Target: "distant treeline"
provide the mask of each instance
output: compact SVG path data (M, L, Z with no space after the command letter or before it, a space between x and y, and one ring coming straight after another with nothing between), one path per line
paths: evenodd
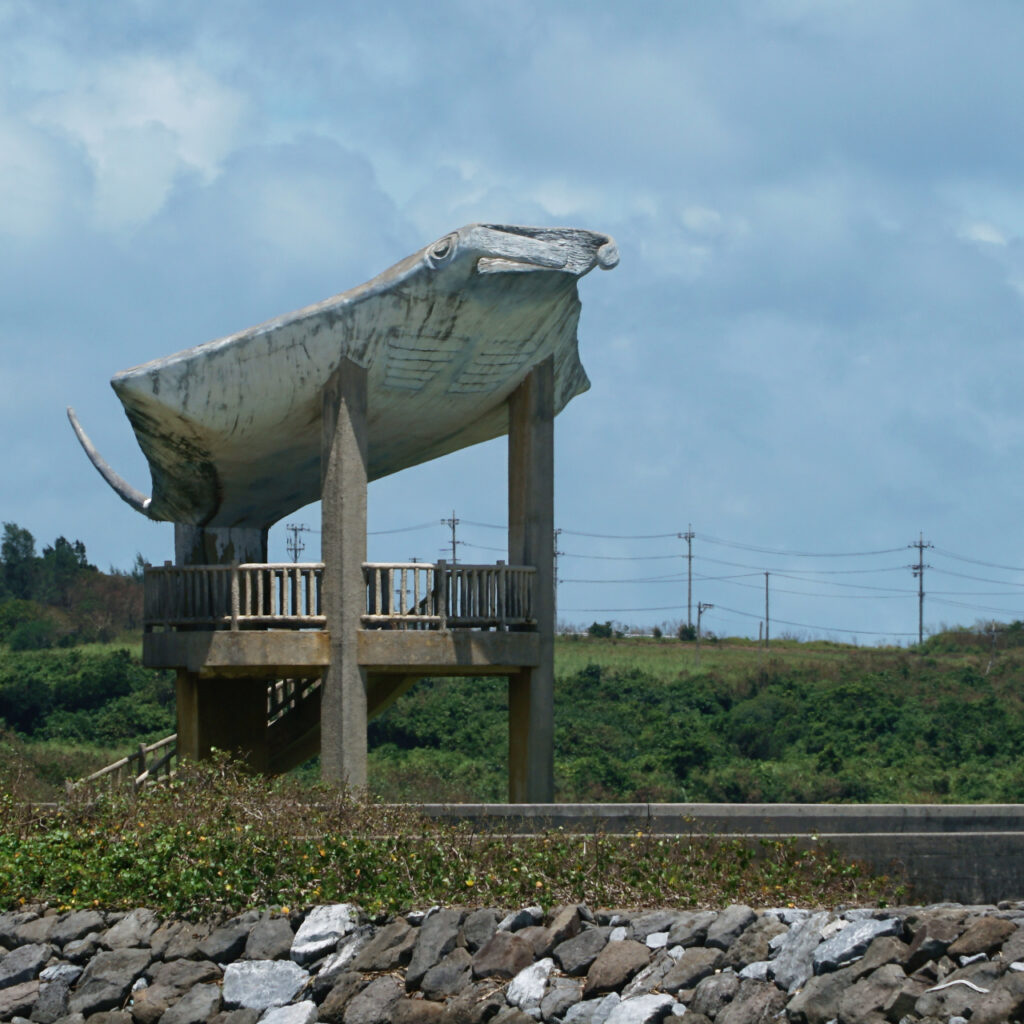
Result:
M89 562L84 544L79 540L69 541L61 535L37 555L36 541L31 532L15 523L6 522L0 543L0 641L14 650L34 650L93 642L105 642L142 627L142 557L137 555L133 570L103 572Z

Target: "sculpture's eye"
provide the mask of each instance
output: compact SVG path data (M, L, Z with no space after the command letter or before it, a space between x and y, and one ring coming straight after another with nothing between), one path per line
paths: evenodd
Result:
M429 247L427 254L427 261L431 267L437 268L450 261L457 249L457 235L453 233L442 238Z

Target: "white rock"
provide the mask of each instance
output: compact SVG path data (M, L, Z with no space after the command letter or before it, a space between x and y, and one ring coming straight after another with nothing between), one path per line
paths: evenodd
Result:
M823 941L826 941L847 927L850 923L840 918L835 918L827 923L821 930L821 937Z
M612 1010L604 1024L651 1024L661 1020L675 1003L674 997L665 993L642 995L620 1001Z
M612 929L608 939L609 942L621 942L628 938L628 929L624 926L617 926Z
M539 1011L540 1003L543 998L549 977L554 967L554 961L550 958L545 958L521 970L511 981L506 992L506 1001L511 1005L516 1006L525 1012L530 1013L535 1009Z
M677 945L667 949L669 957L670 955L674 960L678 961L685 951L685 947L681 945Z
M757 961L749 964L742 968L738 973L739 978L763 981L768 980L768 972L771 965L771 961Z
M659 949L667 946L669 932L665 932L658 932L652 933L647 936L645 942L649 949Z
M238 961L227 965L224 970L223 989L223 998L226 1009L243 1008L261 1010L286 1004L300 992L310 977L308 972L293 962L282 960L272 961Z
M574 1005L567 1011L563 1019L564 1024L604 1024L612 1011L620 1003L620 998L617 993L613 992L602 998L585 1000Z
M312 1024L317 1020L318 1012L316 1004L312 1001L308 1000L299 1003L271 1009L260 1018L260 1024Z
M333 951L340 939L356 929L358 915L358 908L351 904L335 904L314 907L295 935L291 949L291 959L299 964L308 964Z

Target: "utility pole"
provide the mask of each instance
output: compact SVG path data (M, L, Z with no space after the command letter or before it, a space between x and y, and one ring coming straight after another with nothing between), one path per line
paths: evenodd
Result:
M684 539L687 543L688 582L687 591L687 626L692 629L692 541L695 535L692 529L692 524L688 524L688 528L686 533L676 534L680 539Z
M301 533L310 531L310 527L304 524L287 524L286 529L291 535L286 544L287 549L293 560L293 563L297 563L301 554L304 550L305 545L300 536Z
M923 551L927 548L932 548L933 544L923 541L923 532L920 532L918 542L911 543L908 547L918 549L918 559L917 563L909 567L919 582L918 590L919 608L919 634L918 647L922 646L923 640L924 570L931 567L925 564L923 560Z
M765 578L765 648L770 647L770 629L769 606L769 579L770 573L766 570L764 574Z
M563 530L557 527L554 531L553 556L553 573L554 595L554 620L556 633L558 628L557 609L558 602L557 600L559 579L558 572L558 557L563 553L558 549L559 537Z
M453 568L456 563L456 548L457 544L456 533L456 527L461 521L456 517L454 508L451 517L440 521L442 525L447 525L451 530L451 564Z
M714 605L709 603L704 603L698 602L697 608L698 612L696 635L696 644L695 663L698 667L700 663L701 620L702 616L704 612L714 607Z

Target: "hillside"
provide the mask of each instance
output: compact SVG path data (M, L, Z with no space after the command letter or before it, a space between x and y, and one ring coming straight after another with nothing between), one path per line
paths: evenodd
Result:
M693 644L668 639L560 637L556 645L556 797L561 800L936 802L1017 802L1024 794L1018 757L1024 743L1024 705L1018 684L1024 665L1019 628L1006 627L993 636L967 631L949 631L929 639L923 652L779 641L768 652L742 640L703 644L699 666ZM165 735L174 729L172 677L142 668L136 647L96 644L37 651L14 651L0 643L0 709L8 774L17 769L36 797L52 794L66 776L80 775L131 749L136 741ZM506 685L500 678L423 680L370 726L372 788L378 798L394 801L501 800L505 798L507 742ZM318 767L313 762L298 771L299 779L315 779Z

